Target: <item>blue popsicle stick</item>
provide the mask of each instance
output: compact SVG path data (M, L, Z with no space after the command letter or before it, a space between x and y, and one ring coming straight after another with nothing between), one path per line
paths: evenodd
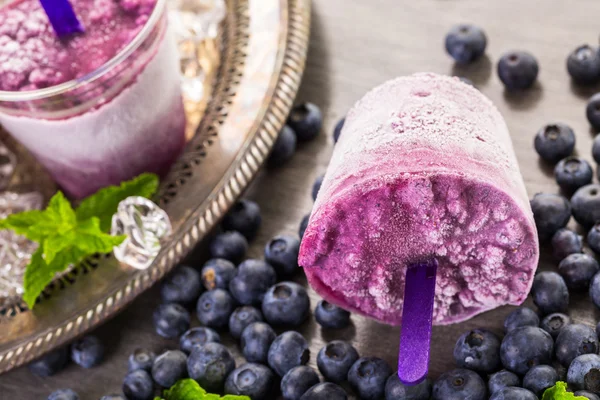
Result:
M76 33L80 33L84 32L84 28L75 13L69 1L70 0L40 0L41 3L57 35L61 38Z

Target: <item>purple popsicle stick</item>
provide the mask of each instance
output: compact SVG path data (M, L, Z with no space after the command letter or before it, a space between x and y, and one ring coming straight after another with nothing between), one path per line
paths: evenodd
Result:
M84 28L78 19L69 1L70 0L40 0L46 14L57 35L61 38L76 33L80 33L84 32Z
M398 376L402 383L409 385L416 385L426 378L428 370L434 299L436 275L438 264L436 258L425 261L408 265L406 273L403 309L398 366Z

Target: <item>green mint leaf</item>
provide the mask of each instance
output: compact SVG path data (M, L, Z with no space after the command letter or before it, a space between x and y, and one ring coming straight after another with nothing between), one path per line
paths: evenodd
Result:
M72 246L75 239L75 232L72 230L63 234L59 234L54 236L47 237L42 243L44 251L43 254L44 261L48 264L52 263L55 258L56 254Z
M118 186L109 186L84 199L76 210L77 220L84 221L94 217L98 217L100 221L100 227L103 232L107 232L110 230L112 217L117 210L118 204L123 200L131 196L140 196L149 198L157 191L159 180L155 174L145 173L133 179L122 183Z
M0 221L0 229L10 229L18 234L27 236L31 240L38 241L38 238L33 238L29 237L28 233L30 228L37 223L43 218L43 211L39 210L31 210L14 214L10 214L4 219Z
M221 400L251 400L249 396L233 395L229 394L222 397L221 396Z
M586 398L582 396L576 396L571 392L567 392L567 383L559 381L552 387L546 389L543 395L542 400L586 400Z
M164 391L163 397L167 400L201 400L205 399L206 392L195 380L191 379L184 379L177 382L169 389Z
M100 221L96 216L89 219L78 223L76 228L73 242L73 246L88 254L101 253L108 253L112 251L114 246L121 244L126 239L127 235L113 236L103 232L100 227Z

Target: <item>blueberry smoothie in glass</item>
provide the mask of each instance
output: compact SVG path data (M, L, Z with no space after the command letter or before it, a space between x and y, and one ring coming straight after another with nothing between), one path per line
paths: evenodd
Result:
M168 27L165 0L71 0L71 5L86 31L58 38L38 0L0 1L0 124L35 155L70 196L80 198L93 193L102 187L129 179L143 172L165 173L184 147L185 116L181 94L178 55L175 39Z

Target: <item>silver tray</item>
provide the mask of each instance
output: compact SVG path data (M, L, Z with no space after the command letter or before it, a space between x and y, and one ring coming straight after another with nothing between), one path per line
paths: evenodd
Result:
M209 100L186 104L190 137L186 149L166 178L162 180L157 200L170 217L174 232L150 267L141 271L120 265L113 256L98 256L89 259L52 283L44 292L33 311L18 301L0 308L0 373L22 365L52 349L66 343L111 317L159 280L185 257L211 230L249 184L265 160L285 120L297 91L305 64L310 26L310 0L227 0L227 12L212 50L206 49L207 62L213 66ZM10 187L34 187L47 196L53 192L55 186L42 169L27 152L3 133L2 138L18 155L20 161Z

